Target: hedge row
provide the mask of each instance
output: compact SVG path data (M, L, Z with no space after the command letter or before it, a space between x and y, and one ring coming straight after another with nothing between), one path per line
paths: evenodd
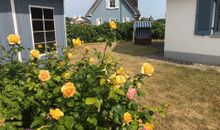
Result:
M109 31L108 26L109 26L108 23L105 23L99 26L92 25L86 24L76 25L78 24L67 24L67 38L69 39L69 43L71 42L70 39L72 38L76 38L80 37L82 39L86 42L103 42L105 38L113 40L125 40L127 41L132 40L133 30L133 22L129 22L131 23L118 23L117 25L118 27L115 33L116 33L116 39L113 33ZM152 25L152 35L153 39L164 39L165 31L165 23L160 21L154 21Z
M105 23L99 26L90 25L86 24L79 25L75 24L67 24L67 37L68 39L80 37L82 39L86 42L102 42L107 38L112 40L132 40L133 24L134 23L118 23L117 26L116 35L116 39L113 33L109 31L109 24L107 23Z

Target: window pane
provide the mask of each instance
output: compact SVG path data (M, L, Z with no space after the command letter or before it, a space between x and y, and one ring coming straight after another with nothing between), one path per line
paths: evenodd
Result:
M45 21L45 28L47 31L50 30L54 30L54 21Z
M42 19L43 18L42 15L43 17L42 13L42 9L38 8L31 8L31 11L32 19Z
M44 9L44 19L53 19L53 10L51 9Z
M33 21L33 31L43 31L43 21Z
M47 52L57 51L56 50L56 43L54 42L49 42L45 45L47 45Z
M55 41L55 32L53 31L51 32L46 32L46 40L49 41Z
M110 7L115 7L115 0L110 0Z
M45 43L41 43L39 44L35 44L35 49L39 50L41 54L46 52L45 45Z
M36 43L40 43L45 41L44 36L44 32L36 32L38 33L34 33L34 42Z

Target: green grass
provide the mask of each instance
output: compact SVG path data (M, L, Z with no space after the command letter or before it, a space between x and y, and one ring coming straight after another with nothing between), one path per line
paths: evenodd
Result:
M213 69L206 69L204 70L191 68L185 65L177 65L161 61L143 58L139 57L142 56L155 55L163 53L163 42L155 42L150 46L146 46L134 45L130 42L123 42L115 45L110 50L119 62L125 69L130 71L134 74L140 71L140 67L144 62L148 62L152 64L155 68L155 72L153 76L145 79L145 85L141 88L145 92L145 96L137 100L142 104L151 105L157 105L168 104L167 110L167 116L163 119L161 119L161 124L155 127L156 130L220 130L220 73ZM104 46L103 44L87 44L90 46L98 49L103 50Z

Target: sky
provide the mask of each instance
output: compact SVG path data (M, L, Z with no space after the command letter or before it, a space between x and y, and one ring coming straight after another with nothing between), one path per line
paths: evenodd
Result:
M166 0L139 0L139 9L141 13L141 17L146 17L153 16L154 19L165 18L166 4ZM65 0L65 16L71 17L76 16L85 16L86 13L89 9L95 0Z

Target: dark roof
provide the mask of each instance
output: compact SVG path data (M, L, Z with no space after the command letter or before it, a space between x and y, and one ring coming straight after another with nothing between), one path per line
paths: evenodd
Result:
M135 0L124 0L128 5L131 9L133 11L134 15L135 16L139 17L140 15L140 13L137 6L134 1ZM86 14L86 17L91 17L93 12L102 0L96 0Z

